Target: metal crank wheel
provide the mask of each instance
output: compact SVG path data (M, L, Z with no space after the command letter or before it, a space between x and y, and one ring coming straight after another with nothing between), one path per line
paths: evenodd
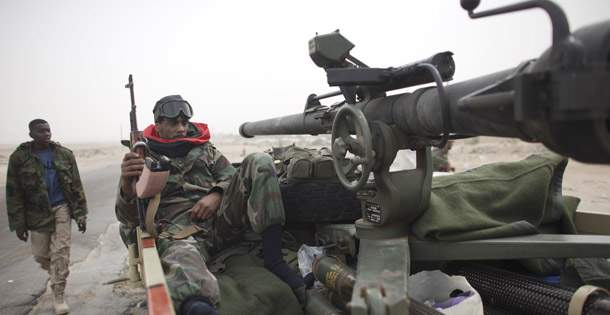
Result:
M365 116L362 111L352 105L347 104L342 106L337 113L334 120L332 130L332 149L333 163L339 180L346 189L355 192L363 188L369 177L373 162L373 154L371 136L370 130ZM350 168L357 169L361 172L360 176L356 181L351 181L347 178L347 174ZM350 164L347 172L343 162L346 158L347 151L351 153L355 156L348 158ZM350 133L348 116L353 123L356 135L354 139Z

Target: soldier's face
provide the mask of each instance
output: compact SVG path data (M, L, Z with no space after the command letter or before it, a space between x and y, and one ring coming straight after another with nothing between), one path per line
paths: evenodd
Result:
M45 149L48 147L51 140L51 132L50 127L48 123L42 123L40 124L34 125L32 129L29 134L34 141L35 147L38 149Z
M189 119L181 115L177 117L172 119L165 119L161 122L155 123L155 128L158 133L160 138L170 140L184 138L186 135Z

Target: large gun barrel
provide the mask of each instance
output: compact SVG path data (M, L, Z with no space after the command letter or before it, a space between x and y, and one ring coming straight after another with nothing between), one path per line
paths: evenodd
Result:
M610 21L582 28L575 32L563 43L556 43L537 59L525 62L514 68L454 84L446 85L444 89L449 106L449 133L471 136L491 136L517 138L531 142L540 142L555 152L566 155L583 162L610 164ZM409 93L377 97L366 97L354 105L362 111L368 121L382 121L387 124L396 126L407 135L422 136L437 136L445 132L441 113L442 105L438 88L425 87ZM253 122L246 122L240 126L240 134L245 137L260 135L309 134L330 134L333 120L339 108L324 106L310 106L302 113Z

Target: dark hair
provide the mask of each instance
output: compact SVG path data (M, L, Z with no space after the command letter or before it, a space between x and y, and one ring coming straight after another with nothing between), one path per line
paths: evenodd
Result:
M33 119L29 124L29 130L32 131L33 127L39 124L47 124L49 123L45 120L41 119Z

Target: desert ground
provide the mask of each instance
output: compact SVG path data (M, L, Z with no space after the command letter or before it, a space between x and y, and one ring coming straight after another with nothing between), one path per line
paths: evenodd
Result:
M459 172L490 163L516 161L524 159L533 153L540 153L549 151L542 144L525 142L515 139L488 137L476 137L456 141L449 155L450 162L455 168ZM564 175L563 193L581 198L580 211L610 213L610 165L595 165L581 163L571 159ZM267 150L273 147L280 147L295 143L302 147L311 148L330 147L330 136L326 135L312 136L267 136L248 139L235 135L221 135L213 136L211 140L222 153L232 162L239 162L248 153ZM85 144L64 144L74 151L80 172L84 172L93 169L119 164L127 148L121 145L117 143ZM5 186L7 165L9 156L16 146L1 145L0 150L0 187ZM404 159L397 158L395 164L402 164Z

